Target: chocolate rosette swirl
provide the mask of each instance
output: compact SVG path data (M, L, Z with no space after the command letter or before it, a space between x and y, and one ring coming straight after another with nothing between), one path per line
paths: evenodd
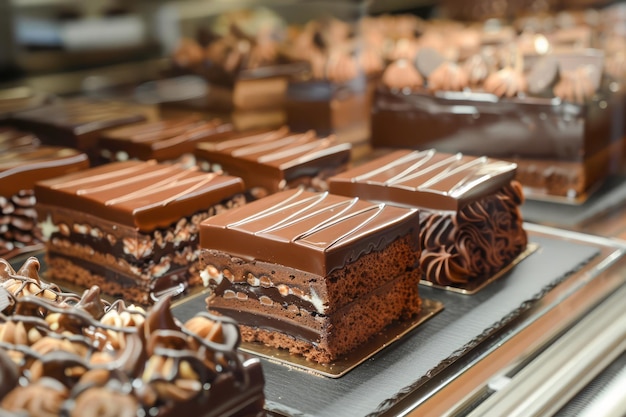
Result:
M444 286L462 286L472 282L479 282L489 278L515 259L527 244L527 236L522 227L522 218L518 206L524 201L521 186L518 182L514 181L493 195L470 203L460 209L457 214L445 213L427 213L422 215L421 223L422 237L422 249L421 262L425 280Z

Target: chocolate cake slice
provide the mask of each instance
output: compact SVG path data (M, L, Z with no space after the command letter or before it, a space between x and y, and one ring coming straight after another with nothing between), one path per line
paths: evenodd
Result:
M212 291L207 300L209 310L232 317L241 325L243 340L261 342L272 347L288 349L292 353L320 363L332 362L361 344L394 321L410 318L420 311L418 284L421 274L419 268L412 268L419 260L419 230L418 211L324 193L309 192L300 189L280 192L208 219L200 225L200 236L202 268L201 277Z
M517 177L532 198L580 200L600 186L621 162L623 130L616 117L622 108L622 93L611 90L603 75L604 55L600 50L571 48L543 54L535 52L518 56L514 67L511 63L493 63L494 57L483 50L460 62L445 61L419 82L415 82L417 70L411 62L401 61L390 64L374 96L372 111L372 145L376 148L436 149L443 152L458 152L507 160L518 164Z
M0 128L0 256L8 258L23 252L36 249L42 242L42 235L37 226L37 214L35 208L34 184L38 181L63 175L89 167L89 162L85 154L73 149L40 145L38 138L34 135L11 128Z
M365 163L329 179L330 192L340 195L364 198L373 201L420 209L420 238L422 250L420 260L424 279L438 285L465 288L484 282L510 264L527 247L527 237L519 207L524 200L520 184L514 180L516 167L513 163L478 157L440 153L433 150L421 151L399 150Z
M334 136L319 138L313 130L303 133L292 133L286 126L273 131L259 131L236 134L230 140L198 143L195 154L200 166L207 170L223 170L228 174L242 177L251 195L256 198L283 190L302 186L312 191L323 191L327 189L326 178L342 171L348 166L351 153L351 145L338 142Z
M193 115L185 117L146 122L109 130L104 132L99 140L98 147L104 162L121 161L132 159L166 161L172 161L180 159L186 156L191 158L197 142L218 140L226 137L233 132L234 126L229 123L225 123L218 119L205 120Z
M147 108L116 102L103 102L80 99L72 99L70 100L59 100L47 105L13 114L10 119L10 123L21 129L35 133L45 144L75 148L87 153L92 159L96 157L96 147L99 136L103 130L144 121L151 116L152 111Z
M175 165L136 161L128 161L109 164L51 180L39 182L36 186L37 208L43 231L48 240L46 247L46 260L50 280L66 280L86 288L98 284L106 294L122 296L127 300L142 304L152 303L162 294L170 292L179 293L200 282L190 271L195 270L198 257L198 226L201 221L219 212L244 204L243 183L240 178L200 172Z
M29 258L17 272L5 260L0 259L0 376L0 406L2 415L29 416L176 416L182 413L200 417L249 417L263 414L264 400L264 378L260 361L237 351L240 341L238 328L232 319L201 313L182 324L172 316L169 297L164 298L147 311L119 300L112 303L101 300L99 288L94 286L80 295L61 291L58 286L40 281L38 272L40 266L37 258Z

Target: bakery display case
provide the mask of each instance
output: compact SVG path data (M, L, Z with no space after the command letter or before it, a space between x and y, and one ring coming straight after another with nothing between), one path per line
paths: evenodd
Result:
M4 256L15 271L37 257L42 281L53 278L64 291L82 293L84 266L96 262L104 305L109 306L107 291L127 273L137 275L114 292L128 303L153 304L173 295L171 312L177 323L185 323L211 306L246 322L239 335L227 333L228 344L238 346L237 358L252 358L263 370L264 415L269 417L380 416L625 416L623 388L626 380L626 141L626 8L622 3L549 1L497 2L443 0L353 1L265 1L171 0L122 2L103 0L82 4L60 0L0 0L0 53L0 189L12 190L0 196L0 244L13 240ZM325 310L335 290L322 253L342 253L343 267L391 239L380 230L395 227L386 216L372 227L381 237L372 241L332 227L343 223L369 225L390 202L428 234L418 245L431 264L408 259L402 273L420 271L420 312L407 320L395 320L354 349L323 362L250 340L250 330L270 316L268 333L279 329L284 318L293 333L310 337L312 320L324 331L345 322L378 324L395 298L389 293L363 315L355 296L347 304L344 322ZM31 170L83 151L80 171L59 178L30 180ZM460 259L468 258L480 268L492 263L499 265L478 284ZM227 202L214 184L217 178L237 182L236 202ZM381 260L360 277L383 283L390 266ZM406 155L443 154L450 167L438 160L426 168ZM3 185L28 175L32 194ZM299 240L313 253L304 262L290 245ZM199 216L203 193L220 197ZM114 128L103 125L103 114L126 120ZM208 261L218 246L225 266L216 267ZM303 289L291 270L306 271L309 284ZM506 203L469 204L493 194ZM217 373L233 365L225 359L208 367ZM46 220L34 221L32 207L44 207ZM508 258L508 238L524 247ZM32 228L37 245L19 246ZM464 220L480 229L460 237ZM0 331L0 366L4 365L5 334ZM199 205L177 214L185 199ZM252 300L260 303L251 309L231 307ZM284 308L284 317L277 319L269 306ZM10 299L0 290L0 309ZM488 72L474 80L478 66ZM69 262L78 247L82 258ZM70 264L73 278L62 279ZM493 239L487 223L497 224ZM321 198L330 189L332 204ZM0 325L13 319L1 313ZM515 222L525 237L514 235ZM258 272L275 262L272 272ZM414 187L411 179L428 178ZM496 73L498 84L485 81ZM440 205L448 197L453 207Z

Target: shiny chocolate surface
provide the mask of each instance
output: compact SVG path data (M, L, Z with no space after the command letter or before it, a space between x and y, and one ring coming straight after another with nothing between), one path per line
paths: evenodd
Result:
M287 183L299 177L308 176L313 176L326 169L336 169L347 164L350 158L350 145L339 143L334 136L321 138L312 131L301 133L291 132L286 126L273 131L261 132L253 132L249 135L238 134L234 139L224 141L199 143L195 153L197 158L219 167L229 174L242 177L247 188L262 187L270 192L276 192L286 188Z
M421 151L399 150L332 177L329 181L330 192L342 195L358 195L362 198L377 201L391 202L411 207L426 208L430 210L458 210L469 202L493 193L509 183L515 175L516 165L510 162L498 161L483 157L475 157L458 154L439 153L434 150Z
M415 247L418 248L418 228L414 226L419 222L417 210L372 203L358 198L347 198L325 193L316 193L299 190L288 190L264 198L205 220L200 227L200 246L204 249L213 249L246 259L256 259L285 265L308 272L324 275L357 259L363 254L376 250L405 235L412 228Z
M86 212L104 219L130 226L146 231L168 226L182 217L190 215L236 194L243 192L243 183L240 178L200 172L175 165L159 164L153 161L128 161L109 164L50 180L38 183L36 187L36 195L40 204L53 205Z

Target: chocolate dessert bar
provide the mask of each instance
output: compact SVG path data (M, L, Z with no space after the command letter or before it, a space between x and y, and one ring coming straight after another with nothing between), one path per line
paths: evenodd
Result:
M91 101L79 99L60 100L48 105L17 113L11 117L10 122L19 128L35 133L45 144L59 146L75 148L85 152L93 159L97 157L96 147L99 136L103 130L133 123L145 121L151 113L148 109L143 110L135 106L120 103Z
M527 238L519 208L523 201L522 187L514 179L516 167L513 163L469 156L439 153L433 150L423 151L398 150L368 162L329 179L329 191L336 194L420 209L420 239L422 251L420 261L424 279L438 285L462 288L473 287L489 279L511 263L527 247Z
M38 181L59 176L89 167L89 162L85 154L73 149L47 146L40 145L37 136L6 127L0 129L0 256L8 258L23 252L37 248L42 242L41 232L37 226L37 216L35 205L34 185Z
M340 144L334 136L319 138L312 130L305 133L294 133L285 127L271 131L259 131L237 134L229 140L198 143L195 153L198 162L205 170L214 171L224 170L228 174L241 177L250 193L255 198L286 189L302 186L312 191L323 191L327 190L326 179L330 176L344 170L349 163L351 146L347 144Z
M46 262L50 279L58 281L66 280L83 288L98 284L106 294L123 297L138 304L150 304L166 293L181 293L201 282L192 272L198 260L198 226L201 221L217 213L245 203L241 178L200 172L170 164L159 164L153 161L127 161L107 164L77 173L38 183L35 189L38 215L46 238Z
M415 82L416 75L411 63L398 62L387 68L394 73L382 79L394 79L394 85L380 85L376 92L372 113L372 143L374 147L388 147L422 149L434 148L444 152L458 152L478 156L484 155L515 162L518 166L517 177L530 195L576 199L584 196L600 184L621 162L622 133L614 127L613 120L621 98L602 86L603 56L598 50L554 52L547 56L525 55L523 66L488 69L484 54L462 63L443 62L420 82Z
M106 162L138 159L146 161L152 159L159 161L174 161L184 156L192 156L197 142L218 140L232 133L234 128L231 123L225 123L218 119L203 120L196 116L186 116L188 117L141 123L105 131L100 138L98 145L100 155Z
M369 138L371 99L376 80L383 67L382 52L375 48L366 48L358 51L354 37L356 28L348 23L335 19L311 22L303 28L290 47L290 56L295 60L302 60L309 64L309 70L296 74L290 78L286 94L286 107L287 123L292 130L299 131L313 129L322 135L335 134L342 142L357 143L364 143Z
M202 269L200 276L212 292L207 299L208 309L234 318L241 325L243 341L257 341L272 347L287 349L292 353L320 363L332 362L364 342L394 321L412 317L420 311L418 284L421 274L419 268L412 269L419 259L419 211L323 193L308 192L300 189L280 192L208 219L200 224L200 237Z
M262 414L264 402L264 378L260 361L237 351L240 336L236 323L229 318L200 313L183 324L172 316L169 297L164 298L147 311L119 300L111 303L101 300L99 288L94 286L80 295L61 291L58 286L40 281L38 272L40 266L37 258L29 258L17 272L5 260L0 259L0 402L3 415L36 416L175 416L184 413L200 417L242 417Z

